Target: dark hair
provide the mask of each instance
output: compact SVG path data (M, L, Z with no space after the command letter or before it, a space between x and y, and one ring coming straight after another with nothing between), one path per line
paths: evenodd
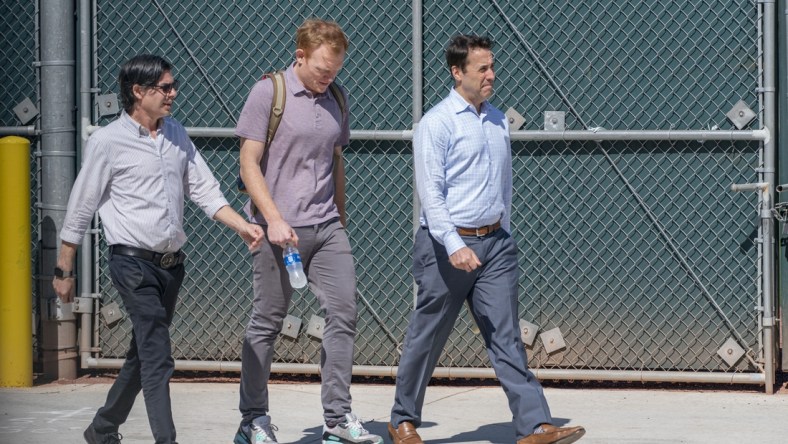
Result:
M141 54L131 58L120 67L118 78L121 99L124 110L128 113L132 112L135 99L133 92L133 85L152 86L160 79L164 72L173 70L171 64L161 57L156 55L146 54Z
M451 39L445 51L445 55L449 70L454 66L459 67L464 72L467 65L467 60L468 54L471 49L485 49L490 50L494 46L491 38L472 35L457 35Z

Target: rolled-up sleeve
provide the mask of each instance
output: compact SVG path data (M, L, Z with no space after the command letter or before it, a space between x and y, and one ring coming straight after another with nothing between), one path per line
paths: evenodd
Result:
M90 225L97 209L107 198L105 194L111 175L111 157L108 146L103 143L104 132L99 131L89 138L85 150L85 156L82 166L71 191L64 223L60 233L61 240L74 244L80 244L86 231Z
M194 203L198 205L208 217L212 218L222 207L230 205L229 204L222 192L219 183L210 170L206 163L193 144L190 144L194 154L189 159L184 180L184 192Z

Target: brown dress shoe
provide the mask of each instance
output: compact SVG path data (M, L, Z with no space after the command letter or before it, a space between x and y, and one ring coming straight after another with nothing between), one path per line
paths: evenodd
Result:
M423 444L422 440L413 424L409 422L402 422L395 430L391 423L388 423L388 429L389 435L392 440L393 444Z
M517 444L571 444L578 440L585 434L585 430L582 426L568 427L558 427L548 424L544 424L541 426L545 433L533 434L517 441Z

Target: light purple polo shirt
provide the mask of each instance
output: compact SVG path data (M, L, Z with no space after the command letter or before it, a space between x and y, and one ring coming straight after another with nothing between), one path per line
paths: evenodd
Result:
M263 173L274 202L285 221L293 227L300 227L318 224L339 216L334 200L334 183L332 175L334 147L347 145L349 141L349 122L343 115L338 104L329 90L321 94L309 92L298 79L291 65L285 72L286 96L285 110L273 141L264 154ZM239 117L235 132L237 136L261 142L265 142L273 93L273 82L269 78L255 83ZM244 207L251 221L266 224L259 211L255 217L250 216L250 202ZM347 99L347 92L341 88Z

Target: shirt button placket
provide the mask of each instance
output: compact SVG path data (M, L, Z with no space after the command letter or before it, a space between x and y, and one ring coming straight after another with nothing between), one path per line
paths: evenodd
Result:
M320 108L318 104L318 101L316 96L313 101L313 110L315 126L315 129L319 129L322 127L322 123L320 118L321 116L319 112Z

